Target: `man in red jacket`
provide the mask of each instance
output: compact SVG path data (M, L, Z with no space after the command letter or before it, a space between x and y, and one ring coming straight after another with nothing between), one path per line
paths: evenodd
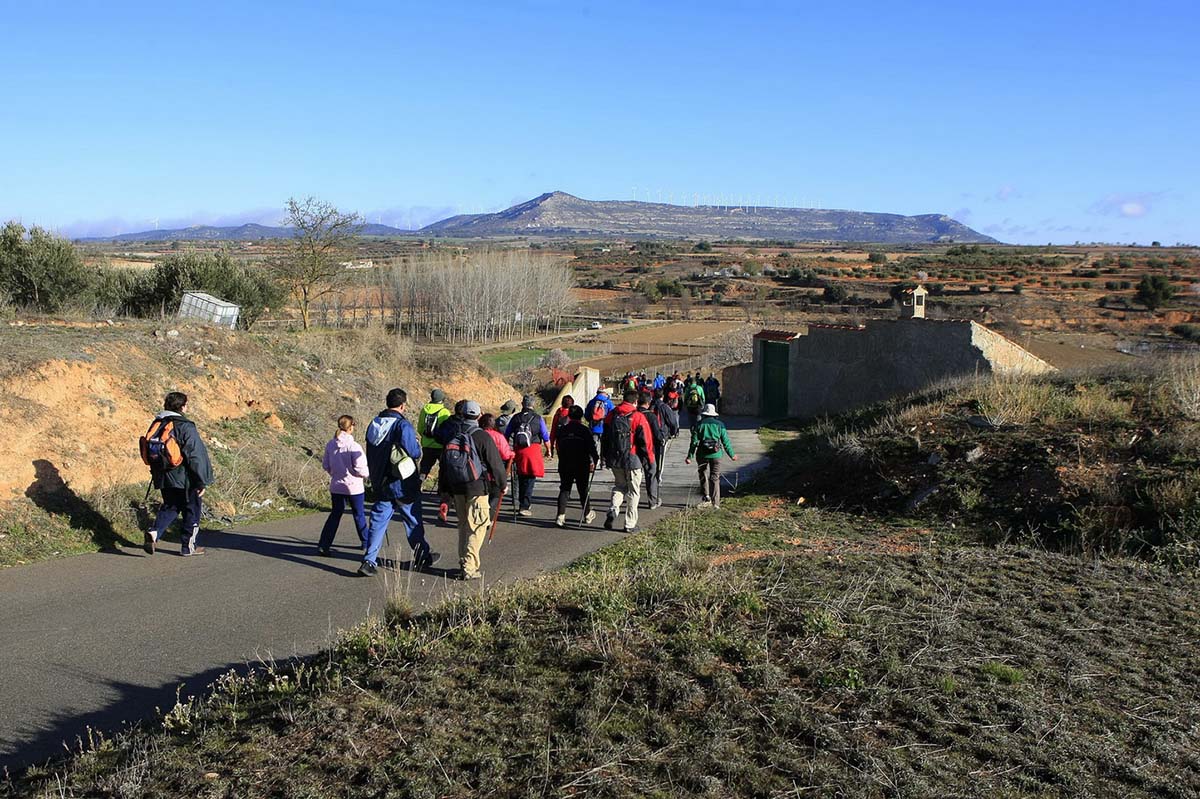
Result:
M622 401L606 418L602 438L603 455L613 473L614 484L610 509L604 523L605 529L613 529L616 516L620 514L623 502L628 499L624 529L628 534L637 530L640 485L643 475L643 463L654 468L655 460L652 432L645 417L637 411L638 392L626 391Z

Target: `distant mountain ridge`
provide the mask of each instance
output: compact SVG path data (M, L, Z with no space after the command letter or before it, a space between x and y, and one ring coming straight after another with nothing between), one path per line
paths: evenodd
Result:
M580 236L640 236L686 238L735 238L884 243L890 244L947 242L966 243L999 243L943 214L928 214L916 216L841 210L732 206L685 206L634 201L590 201L556 190L497 213L454 216L419 229L421 234L463 237L480 237L506 235Z
M842 210L735 206L684 206L636 201L590 201L556 190L495 213L452 216L412 232L380 224L365 224L361 235L386 237L439 236L467 238L505 236L565 236L736 239L767 239L894 244L933 243L999 243L944 214L927 214L914 216ZM196 226L179 229L146 231L89 239L83 241L251 241L292 237L292 228L246 224L238 226Z
M184 228L155 230L118 234L113 236L85 238L80 241L109 242L137 241L142 242L175 241L251 241L290 238L294 235L294 228L248 223L236 226L211 226L203 225ZM361 235L389 237L410 236L415 232L373 223L362 226Z

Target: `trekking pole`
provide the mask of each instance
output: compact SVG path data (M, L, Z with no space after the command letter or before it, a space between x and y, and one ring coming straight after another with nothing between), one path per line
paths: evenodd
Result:
M501 512L504 496L506 492L506 488L502 488L497 504L497 508L491 523L488 535L486 539L489 543L492 540Z
M591 500L591 487L595 471L595 463L590 466L588 477L586 482L585 495L582 501L582 510L580 519L577 525L577 529L581 529L588 512Z
M509 471L509 478L508 482L512 499L512 505L513 516L514 521L518 515L518 502L515 482L517 478L510 464L508 471Z

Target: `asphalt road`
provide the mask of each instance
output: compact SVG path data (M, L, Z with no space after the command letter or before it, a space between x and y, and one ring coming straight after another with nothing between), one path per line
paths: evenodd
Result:
M153 558L136 549L82 555L0 571L0 767L14 770L64 753L88 728L115 731L126 720L140 720L173 706L178 696L198 692L228 669L316 653L335 641L338 632L381 610L392 592L405 592L417 606L427 607L461 591L474 591L553 570L624 536L601 527L612 484L607 472L598 472L593 490L598 516L590 527L561 530L553 526L557 480L551 465L536 490L535 516L514 521L511 512L503 513L493 541L483 548L484 581L465 585L446 578L443 572L419 573L406 570L410 554L401 531L394 524L389 555L399 566L368 579L354 576L361 557L351 518L343 519L332 559L316 557L314 548L325 514L319 514L201 534L205 557L180 558L177 544L164 543ZM641 513L643 525L697 501L695 468L682 464L687 444L684 432L668 449L663 509ZM734 485L765 462L753 420L726 419L739 460L726 485ZM426 503L427 534L435 550L444 553L437 567L457 568L457 534L453 528L437 526ZM579 519L577 499L568 519Z

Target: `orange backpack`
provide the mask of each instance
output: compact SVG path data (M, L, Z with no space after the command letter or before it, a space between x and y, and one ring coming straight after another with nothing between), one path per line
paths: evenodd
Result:
M175 435L174 420L169 418L154 420L145 434L139 438L139 448L142 460L148 467L166 470L173 469L183 464L184 460L183 453Z

